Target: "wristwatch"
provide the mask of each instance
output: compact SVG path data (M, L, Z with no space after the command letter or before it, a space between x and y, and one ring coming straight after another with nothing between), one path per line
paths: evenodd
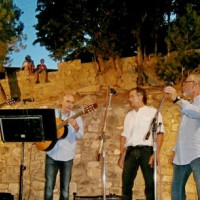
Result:
M178 96L177 96L175 100L173 102L174 104L180 100L182 99Z

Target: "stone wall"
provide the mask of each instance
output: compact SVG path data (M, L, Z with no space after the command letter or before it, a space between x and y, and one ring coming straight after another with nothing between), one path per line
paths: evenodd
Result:
M111 96L111 102L106 123L105 138L106 194L121 194L121 174L122 170L118 167L117 163L119 155L119 141L123 126L123 121L126 114L130 108L127 100L128 90L136 85L137 75L135 61L134 57L119 60L118 66L120 70L109 69L103 73L99 73L97 63L91 63L81 64L79 60L58 64L58 71L49 73L49 83L44 83L44 77L41 76L41 84L35 84L35 79L34 75L28 76L25 71L19 71L0 82L5 90L8 99L14 96L19 96L22 100L26 98L34 98L35 102L28 102L24 105L23 101L17 102L11 106L8 105L4 107L8 109L29 108L54 108L59 106L59 100L62 94L68 89L76 91L77 101L74 109L79 111L86 106L95 103L99 104L95 112L83 115L85 134L83 140L78 141L76 156L74 163L71 185L70 186L70 200L73 200L73 191L80 195L85 195L90 196L103 194L103 189L104 183L102 179L103 159L98 160L97 156L99 152L100 140L104 124L103 124L106 105L108 101L109 89L110 86L114 87L120 94ZM180 117L177 107L173 105L167 96L166 97L161 110L166 131L160 157L161 159L157 174L158 196L158 200L170 200L171 191L172 167L168 162L169 156L175 142ZM27 167L23 174L23 195L25 200L42 200L44 192L44 165L45 152L37 150L34 143L26 142L24 149L24 165ZM19 188L19 175L22 156L22 143L18 143L0 142L0 192L11 192L18 200ZM158 107L163 96L162 90L162 86L157 85L156 87L148 86L144 86L148 94L148 105ZM144 181L140 171L139 172L134 187L133 200L140 199L145 199L144 192ZM187 200L197 200L197 194L193 178L191 175L186 187L187 195ZM59 200L59 177L58 177L55 190L54 200Z

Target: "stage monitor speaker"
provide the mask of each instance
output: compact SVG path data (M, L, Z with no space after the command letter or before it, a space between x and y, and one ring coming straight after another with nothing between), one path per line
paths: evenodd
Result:
M0 193L0 200L14 200L14 195L13 195L10 193Z

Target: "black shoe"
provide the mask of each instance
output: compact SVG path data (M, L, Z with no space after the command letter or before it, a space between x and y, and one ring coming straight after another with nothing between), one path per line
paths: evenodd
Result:
M39 84L39 81L36 81L35 84Z

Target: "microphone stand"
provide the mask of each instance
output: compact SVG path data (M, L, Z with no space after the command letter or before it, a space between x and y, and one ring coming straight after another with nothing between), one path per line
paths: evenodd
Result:
M148 140L152 130L153 138L153 144L154 160L154 200L157 200L157 133L158 127L157 127L159 124L159 130L161 127L162 123L159 123L158 125L158 115L159 113L165 98L165 96L164 94L161 100L160 104L158 108L154 118L153 119L151 123L150 128L146 136L145 135L145 140Z
M102 164L103 169L102 172L103 188L103 199L106 200L106 159L105 142L106 137L105 135L106 127L106 123L108 115L108 112L110 107L112 95L115 94L115 95L117 94L115 90L114 90L109 86L107 94L107 103L104 117L103 128L102 132L100 145L98 157L98 161L100 160L100 156L102 152L103 163Z
M22 142L22 154L20 168L20 180L19 195L19 200L23 200L23 175L25 169L26 171L26 166L24 164L24 151L25 147L24 146L24 142ZM26 102L27 101L23 101L23 106L25 106Z
M19 192L19 200L23 200L23 175L25 169L26 171L26 166L24 164L24 152L25 148L24 141L22 143L22 154L20 168L20 177ZM16 109L17 109L21 108L25 106L27 101L29 102L33 102L35 100L32 98L27 98L29 99L24 99L22 100L22 104L17 107Z
M23 198L23 171L27 169L26 168L24 164L24 142L22 142L22 155L20 169L20 181L19 196L19 200L22 200Z

